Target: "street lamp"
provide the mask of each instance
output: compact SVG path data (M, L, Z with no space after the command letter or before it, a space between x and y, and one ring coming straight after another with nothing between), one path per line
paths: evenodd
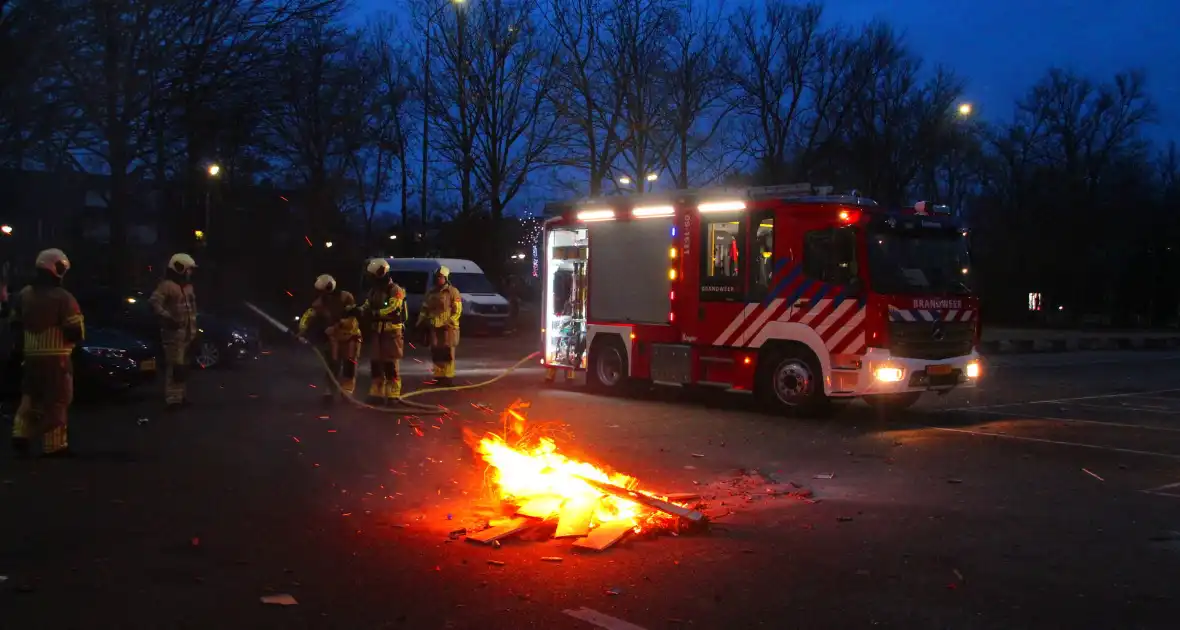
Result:
M207 172L210 177L218 177L221 170L221 167L217 164L212 164L207 167Z
M440 5L427 17L425 27L425 48L423 74L423 119L422 142L422 174L420 184L421 206L420 210L422 226L427 224L427 184L429 173L429 105L431 81L430 75L431 63L431 42L430 33L432 24L441 12L449 6L461 5L464 0L450 0ZM460 90L465 88L460 84Z
M965 117L970 116L973 112L973 106L969 103L963 103L958 106L957 111L960 116Z
M205 206L204 229L208 230L210 226L211 214L211 183L207 183L206 187ZM218 178L222 168L216 163L208 164L206 171L210 180Z
M326 248L330 248L333 246L333 242L329 241L324 243Z
M396 240L398 237L398 235L396 234L391 234L389 237L390 240Z

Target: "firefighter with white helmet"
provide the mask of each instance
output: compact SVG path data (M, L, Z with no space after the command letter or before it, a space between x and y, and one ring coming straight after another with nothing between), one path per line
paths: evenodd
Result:
M400 361L404 355L404 326L408 318L408 310L405 300L405 290L393 281L389 273L390 267L388 261L382 258L373 258L366 264L366 273L371 285L365 301L360 308L370 340L370 366L371 380L369 395L371 399L387 400L401 397Z
M195 294L192 284L192 275L197 266L195 261L189 254L177 253L169 260L165 278L160 282L150 298L150 304L160 321L162 341L165 353L165 402L168 409L176 409L189 404L186 393L188 370L188 349L197 335L197 308Z
M361 343L361 333L357 318L355 298L352 293L341 289L332 275L324 274L317 278L314 285L317 295L311 306L302 316L299 323L299 336L318 346L329 367L328 389L324 395L325 402L331 402L335 396L336 383L339 383L340 392L345 395L352 395L355 389L357 364Z
M449 282L450 270L445 266L440 266L433 275L433 285L425 295L417 323L418 329L424 329L431 347L434 380L428 383L443 386L451 386L455 372L455 351L459 341L459 323L462 310L461 293Z
M12 311L13 332L19 331L20 350L23 354L22 397L14 420L13 447L20 454L28 453L31 439L41 436L43 454L51 456L68 455L67 412L73 398L73 376L71 355L75 345L84 339L84 320L79 306L73 295L60 285L71 266L69 259L59 248L41 251L35 260L36 276L32 283L21 291Z

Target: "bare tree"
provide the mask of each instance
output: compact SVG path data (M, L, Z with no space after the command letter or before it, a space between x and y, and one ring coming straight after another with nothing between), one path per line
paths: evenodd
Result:
M727 28L718 11L702 9L692 2L686 2L675 29L668 38L666 87L668 96L664 117L670 133L666 160L676 188L690 188L690 183L703 184L724 176L734 165L716 141L731 119L729 115L736 107L731 95L730 73L736 59Z
M666 108L671 97L665 63L672 36L681 18L678 5L672 0L614 0L606 25L610 36L602 50L607 56L618 60L622 68L620 87L624 96L621 122L626 131L620 142L620 155L624 174L633 179L635 188L642 191L649 186L648 175L655 176L666 163L671 134L667 126Z
M516 197L530 174L549 160L558 120L552 114L548 93L555 76L551 69L555 57L533 20L536 3L532 0L514 1L490 0L479 12L473 23L477 54L472 58L469 78L480 131L475 148L476 165L474 170L481 194L489 204L493 226L501 219L508 204Z
M624 62L610 52L608 22L613 17L607 0L550 0L543 12L557 42L558 58L555 68L557 73L550 94L561 123L575 129L565 146L570 156L561 161L562 165L576 168L586 172L590 195L602 194L603 181L609 177L616 160L622 151L627 132L622 129L628 84Z
M64 52L60 46L62 25L65 21L59 4L45 0L39 1L0 0L0 59L6 60L0 66L0 164L23 168L30 159L43 165L51 165L62 153L61 142L72 128L57 96L60 86L60 75L49 71Z
M410 172L409 151L413 135L414 125L411 119L414 94L413 87L417 79L411 54L405 45L394 42L400 35L396 23L389 18L375 23L371 35L371 45L375 47L379 81L376 98L383 117L379 141L397 164L400 199L401 227L405 230L409 219Z
M465 3L454 3L455 11L440 11L436 20L441 28L428 30L427 35L432 49L438 52L427 61L431 64L434 78L429 85L430 97L424 102L429 118L434 121L442 136L438 146L445 162L459 178L460 216L465 217L474 213L479 205L476 195L475 164L474 156L479 134L479 114L472 100L471 87L471 60L478 55L478 39L472 36L471 13L480 9L473 9Z
M806 136L806 113L812 105L812 90L821 71L823 32L821 25L822 7L818 4L795 5L787 0L769 0L757 6L744 7L731 21L732 36L739 54L731 79L735 85L737 107L751 120L747 133L752 140L752 150L764 169L779 176L790 170L798 138Z
M308 228L313 234L326 235L343 227L339 212L346 192L354 152L365 146L366 129L363 123L370 100L365 92L372 84L365 76L363 48L359 34L322 20L307 24L294 33L288 44L281 75L275 77L280 100L267 114L275 155L309 192Z

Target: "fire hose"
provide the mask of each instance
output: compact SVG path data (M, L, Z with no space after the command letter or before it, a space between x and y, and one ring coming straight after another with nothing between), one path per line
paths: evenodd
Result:
M534 352L523 358L494 377L482 382L454 386L425 388L406 393L391 399L401 407L389 407L370 404L356 398L353 393L345 392L331 368L327 359L319 349L313 346L312 349L336 390L349 402L359 407L387 413L405 413L409 408L418 412L444 414L449 412L442 406L409 401L408 398L439 392L471 390L491 385L505 378L526 363L537 358L541 352ZM245 302L247 307L281 332L293 335L291 329L250 302Z

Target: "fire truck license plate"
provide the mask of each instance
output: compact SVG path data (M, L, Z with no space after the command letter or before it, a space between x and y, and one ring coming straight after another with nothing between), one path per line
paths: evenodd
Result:
M943 364L941 365L927 365L926 371L929 376L942 376L950 374L952 371L952 366Z

